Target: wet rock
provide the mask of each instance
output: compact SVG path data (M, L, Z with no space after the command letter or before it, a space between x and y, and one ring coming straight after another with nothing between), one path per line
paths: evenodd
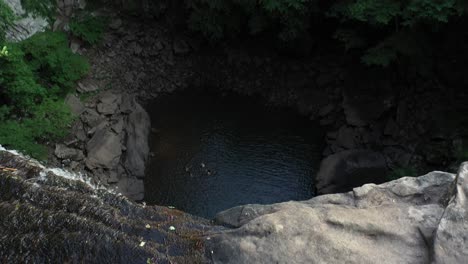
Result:
M72 173L55 168L45 168L36 161L22 157L0 150L0 165L17 168L15 174L0 170L0 224L0 259L5 263L123 263L208 263L209 259L205 255L205 249L201 242L196 249L193 241L203 241L204 233L212 229L207 221L181 212L163 207L143 206L135 203L124 197L88 183L88 176ZM179 251L177 258L167 254L167 248L178 247ZM178 229L174 232L168 230L170 224ZM145 247L138 246L145 240ZM152 229L145 228L148 224Z
M61 144L57 144L54 152L55 156L61 159L69 159L75 161L80 161L84 159L84 155L82 151L77 149L66 147L67 146Z
M143 200L144 196L144 184L143 180L141 180L133 178L126 177L122 177L118 182L118 189L120 193L121 193L130 199L135 201L139 201Z
M109 176L107 180L107 183L111 184L116 183L118 183L118 172L116 171L111 171L109 174Z
M78 97L72 94L68 94L65 100L66 104L70 107L70 109L73 114L78 116L82 114L85 110L85 108L83 104Z
M329 156L322 161L321 165L316 177L316 186L318 193L323 194L347 191L354 187L367 183L381 183L385 181L385 177L387 173L387 168L385 160L382 154L367 150L347 150Z
M149 142L148 144L150 130L151 126L150 122L150 118L146 111L138 104L136 104L136 108L128 117L126 125L127 140L126 145L125 165L128 171L137 177L141 178L145 176L145 165L147 158L149 154Z
M87 167L91 169L98 168L102 168L113 169L118 165L122 152L120 141L120 137L107 129L102 129L97 131L91 139L87 144L87 154L86 163Z

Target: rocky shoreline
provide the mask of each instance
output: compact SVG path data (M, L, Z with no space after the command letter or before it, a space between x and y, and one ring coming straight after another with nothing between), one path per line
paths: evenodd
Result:
M273 53L250 55L248 49L239 47L208 47L193 37L175 35L157 20L149 20L144 23L116 13L104 13L112 18L102 45L90 49L75 40L71 44L76 51L91 59L92 71L87 81L95 88L108 89L117 94L133 94L143 106L159 95L187 89L209 88L224 91L234 91L244 94L263 97L265 103L296 108L299 113L319 122L328 132L325 139L327 146L323 152L323 158L343 156L343 152L352 152L361 166L353 168L365 171L373 167L380 172L401 171L406 173L443 168L455 170L459 161L455 149L465 146L466 131L443 124L445 115L456 115L451 109L442 107L433 108L435 97L443 107L445 100L449 101L442 88L427 80L417 79L411 84L395 82L394 78L375 71L375 76L368 76L368 69L350 69L342 59L320 56L303 59L287 59ZM331 193L350 189L364 183L358 174L342 173L341 181L350 182L344 189L318 189L318 193ZM322 181L326 174L320 172L317 181ZM380 178L374 182L383 182ZM325 166L322 171L328 170Z

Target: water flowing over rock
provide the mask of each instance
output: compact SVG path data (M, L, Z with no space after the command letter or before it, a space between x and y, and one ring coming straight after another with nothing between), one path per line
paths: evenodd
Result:
M0 253L0 258L7 263L44 262L91 263L411 263L465 263L468 258L468 246L466 242L468 233L466 196L467 192L468 163L463 163L457 175L441 172L433 172L417 178L407 177L379 185L367 184L347 193L319 196L307 201L291 202L268 205L251 205L239 206L220 213L216 217L217 222L229 227L216 226L205 220L165 207L139 205L101 187L90 184L87 176L45 167L37 162L13 152L0 148Z
M206 221L175 210L162 207L147 207L133 203L124 197L87 183L87 176L68 173L59 169L48 169L36 162L6 151L0 150L0 166L15 168L10 170L0 169L0 244L0 258L3 263L207 263L202 246L204 231L211 229Z

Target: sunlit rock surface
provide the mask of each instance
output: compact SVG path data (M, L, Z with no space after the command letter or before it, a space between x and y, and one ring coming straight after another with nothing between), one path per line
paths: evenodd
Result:
M217 217L218 222L237 228L215 236L210 245L214 253L213 259L217 263L465 263L468 259L468 221L466 197L467 193L468 162L460 167L455 188L454 183L455 175L442 172L433 172L417 178L404 178L380 185L368 184L347 193L319 196L308 201L283 203L271 205L250 205L238 207L219 213Z

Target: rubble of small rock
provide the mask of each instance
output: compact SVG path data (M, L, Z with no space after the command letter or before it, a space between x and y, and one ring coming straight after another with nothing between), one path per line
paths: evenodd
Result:
M142 200L144 196L144 186L143 182L146 160L149 154L149 146L150 118L141 105L136 102L135 96L127 94L114 93L113 91L104 91L95 97L93 101L84 104L74 95L69 95L66 101L70 106L73 112L78 118L72 129L72 139L67 145L57 144L55 150L55 156L75 171L87 171L94 176L97 181L117 190L131 199L136 200ZM89 88L82 88L82 91L90 92ZM80 83L80 87L84 87L84 84Z

